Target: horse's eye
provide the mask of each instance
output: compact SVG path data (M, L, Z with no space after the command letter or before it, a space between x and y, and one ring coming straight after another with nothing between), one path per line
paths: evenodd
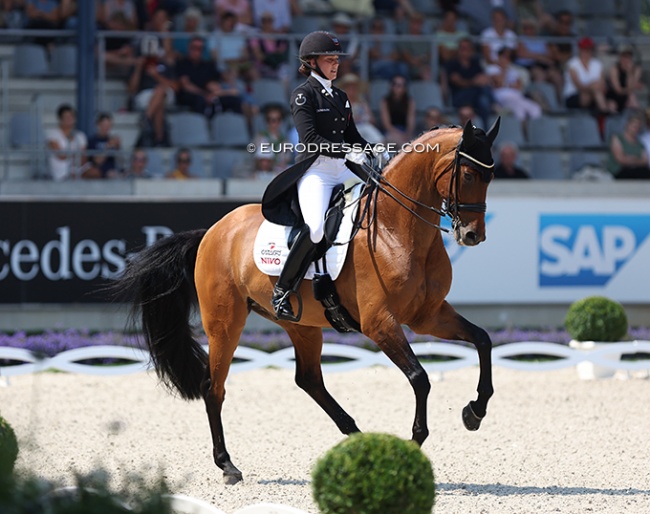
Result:
M463 181L466 183L472 183L474 180L474 174L470 172L465 171L463 174Z

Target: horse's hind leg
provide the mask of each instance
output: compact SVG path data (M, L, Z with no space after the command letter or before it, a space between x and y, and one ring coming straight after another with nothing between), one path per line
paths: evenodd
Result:
M237 300L230 301L230 305L212 303L208 305L219 305L218 312L202 309L202 319L204 328L209 340L209 361L202 387L213 443L213 455L216 465L223 470L224 482L228 484L233 484L242 480L242 473L232 462L229 454L226 448L221 413L225 395L225 383L235 351L245 323L248 312L245 302Z
M285 326L295 348L296 368L295 380L297 385L311 396L317 403L331 418L342 433L347 434L360 431L355 422L334 399L326 389L322 375L321 358L323 339L321 328L292 325Z

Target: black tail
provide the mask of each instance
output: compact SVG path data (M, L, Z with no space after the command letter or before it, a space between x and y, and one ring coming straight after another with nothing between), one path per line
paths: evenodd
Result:
M192 310L196 303L196 293L193 276L197 251L206 229L178 233L160 240L135 255L127 265L123 274L110 288L121 299L131 303L131 317L134 322L140 315L145 339L156 371L162 382L172 390L176 389L185 400L201 398L200 386L207 364L207 354L194 338L190 321Z

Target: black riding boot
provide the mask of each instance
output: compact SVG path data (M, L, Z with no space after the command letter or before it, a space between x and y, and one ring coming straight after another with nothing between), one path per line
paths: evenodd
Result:
M288 320L296 322L300 319L302 308L299 311L298 316L294 315L290 300L291 294L296 294L313 258L316 247L311 241L309 227L305 225L294 241L274 289L271 301L275 314L278 319Z

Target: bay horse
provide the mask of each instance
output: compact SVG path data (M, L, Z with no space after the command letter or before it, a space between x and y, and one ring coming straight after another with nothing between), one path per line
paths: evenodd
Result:
M410 346L401 325L407 325L416 333L473 343L478 350L480 369L476 399L463 408L462 419L467 430L478 430L493 392L491 369L491 341L486 331L465 320L445 299L452 283L452 269L438 224L442 214L451 217L453 235L460 245L473 246L485 240L485 201L494 163L490 151L499 127L499 118L487 133L470 125L435 128L419 136L411 145L412 151L400 151L375 178L379 193L374 196L373 217L352 239L344 265L335 283L341 303L360 325L362 333L374 342L406 376L415 394L416 409L411 438L421 445L428 436L426 401L431 387L428 376ZM257 231L264 219L259 203L239 206L209 228L178 233L162 239L135 255L114 287L129 295L133 316L140 316L144 335L159 379L186 400L204 398L212 437L214 462L223 472L225 483L237 483L243 475L233 463L226 447L221 415L227 375L250 310L274 321L288 333L295 350L295 383L313 398L344 434L360 431L355 422L331 396L324 385L321 366L322 328L329 326L322 305L312 297L309 279L302 283L303 315L298 323L275 319L270 301L275 279L260 272L253 261L253 248ZM203 327L210 343L207 355L193 335L189 314L197 299ZM373 195L367 194L364 202L370 202Z

